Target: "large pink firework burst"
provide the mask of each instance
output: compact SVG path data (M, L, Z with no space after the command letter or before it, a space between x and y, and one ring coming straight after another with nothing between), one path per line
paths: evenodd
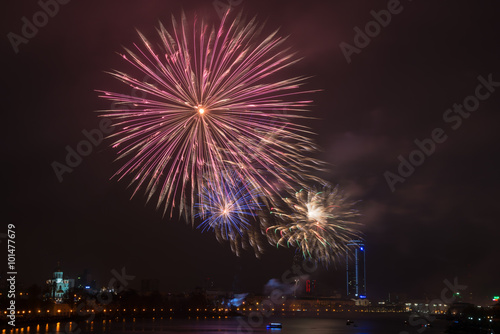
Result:
M284 38L279 37L276 31L261 39L262 27L253 19L246 23L239 14L232 22L226 13L217 28L196 19L190 25L184 15L179 25L173 17L170 33L161 23L158 29L159 43L151 43L139 32L143 45L135 45L135 52L126 48L122 57L151 80L143 82L136 77L119 71L109 73L142 94L130 95L102 90L100 96L124 107L103 112L103 116L111 118L118 131L113 135L115 139L113 146L118 149L118 158L128 158L115 175L121 178L131 175L136 194L139 189L144 189L148 201L157 194L157 207L172 208L178 203L180 213L192 218L197 194L202 192L204 180L211 180L212 184L224 184L219 176L231 174L250 183L265 196L271 198L281 189L289 188L313 178L309 172L311 166L316 168L319 162L307 156L314 147L307 128L296 123L298 118L305 117L304 112L312 101L299 98L310 91L301 90L305 77L295 77L276 80L276 74L298 61L283 45Z

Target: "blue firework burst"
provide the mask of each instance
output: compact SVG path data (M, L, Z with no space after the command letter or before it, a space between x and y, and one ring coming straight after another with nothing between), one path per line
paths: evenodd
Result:
M229 176L219 178L218 184L214 184L214 181L208 181L199 195L199 202L194 205L197 210L196 217L204 219L197 227L203 231L214 231L218 239L228 240L231 241L235 240L240 236L241 238L257 219L257 214L263 205L257 202L258 194L258 190L248 182L239 179L237 175L234 173Z

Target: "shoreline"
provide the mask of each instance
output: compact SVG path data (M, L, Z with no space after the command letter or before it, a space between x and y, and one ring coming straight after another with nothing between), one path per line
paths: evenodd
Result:
M194 315L187 312L185 313L178 313L166 315L164 314L130 314L126 315L122 314L98 314L92 313L84 315L70 316L55 316L27 319L20 318L15 321L16 325L11 327L4 318L0 324L1 330L15 330L20 328L53 324L64 324L92 322L96 320L120 321L151 320L204 320L217 320L243 318L251 317L250 313L238 313L224 314L206 313ZM266 319L285 319L294 318L315 319L350 319L354 320L376 318L399 318L403 320L408 318L412 312L349 312L337 312L330 314L322 314L318 315L312 312L291 312L287 314L273 314L268 317L263 317ZM447 320L446 316L436 316L436 320Z

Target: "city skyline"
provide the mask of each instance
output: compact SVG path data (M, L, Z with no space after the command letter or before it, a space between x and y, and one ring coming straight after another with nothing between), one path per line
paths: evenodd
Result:
M117 289L114 285L118 283L118 289L124 289L137 293L142 296L152 292L157 292L163 295L194 293L199 289L206 291L224 291L228 293L261 296L269 295L269 288L273 288L283 292L288 299L317 298L331 298L339 300L357 300L356 305L377 307L377 303L382 302L397 305L410 301L427 302L443 298L443 291L450 291L457 296L454 300L458 302L475 303L485 306L490 306L498 302L494 295L476 297L471 291L476 291L475 287L464 285L456 277L451 282L447 279L443 280L443 288L439 291L428 291L418 294L412 294L407 291L385 291L385 294L377 291L370 296L366 291L366 273L360 272L361 276L356 280L355 275L349 275L349 268L356 268L354 256L350 258L351 267L345 262L347 275L344 274L344 281L333 285L323 277L314 275L317 267L312 270L306 269L312 264L307 261L301 263L296 256L290 270L284 273L281 280L271 277L263 286L256 290L241 290L241 286L236 288L234 279L229 285L220 285L210 277L200 277L197 284L181 289L172 289L170 285L164 286L158 278L137 276L133 275L124 268L119 271L114 269L110 272L110 277L103 278L95 277L90 269L83 269L80 274L73 275L66 272L59 261L48 279L40 282L19 285L19 292L24 293L35 287L44 291L46 297L60 303L67 297L65 293L75 290L96 294L103 289ZM364 256L366 251L364 244L358 240L351 242L352 250ZM125 277L125 286L121 285L123 280L119 277ZM296 276L287 277L293 271ZM363 265L364 258L357 263ZM62 291L56 291L61 289L61 284L64 285ZM365 293L363 296L360 291Z

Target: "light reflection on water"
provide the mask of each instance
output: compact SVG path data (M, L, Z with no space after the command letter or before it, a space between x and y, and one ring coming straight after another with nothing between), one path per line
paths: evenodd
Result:
M96 320L89 322L63 322L25 326L12 329L2 330L2 334L86 334L116 333L131 334L141 332L168 334L173 333L193 334L226 333L230 334L257 333L290 334L324 334L341 333L364 334L386 334L390 333L399 334L405 331L409 333L417 333L417 330L422 328L404 326L403 322L406 318L400 315L392 316L373 315L356 319L354 325L346 326L346 319L340 318L292 318L266 319L261 325L253 327L248 325L249 319L245 317L228 319L197 319L185 320L166 318L142 319L132 319ZM430 328L426 328L418 333L429 334L442 333L447 327L447 322L442 320L435 320ZM281 330L266 330L266 323L273 322L280 322L284 325Z

